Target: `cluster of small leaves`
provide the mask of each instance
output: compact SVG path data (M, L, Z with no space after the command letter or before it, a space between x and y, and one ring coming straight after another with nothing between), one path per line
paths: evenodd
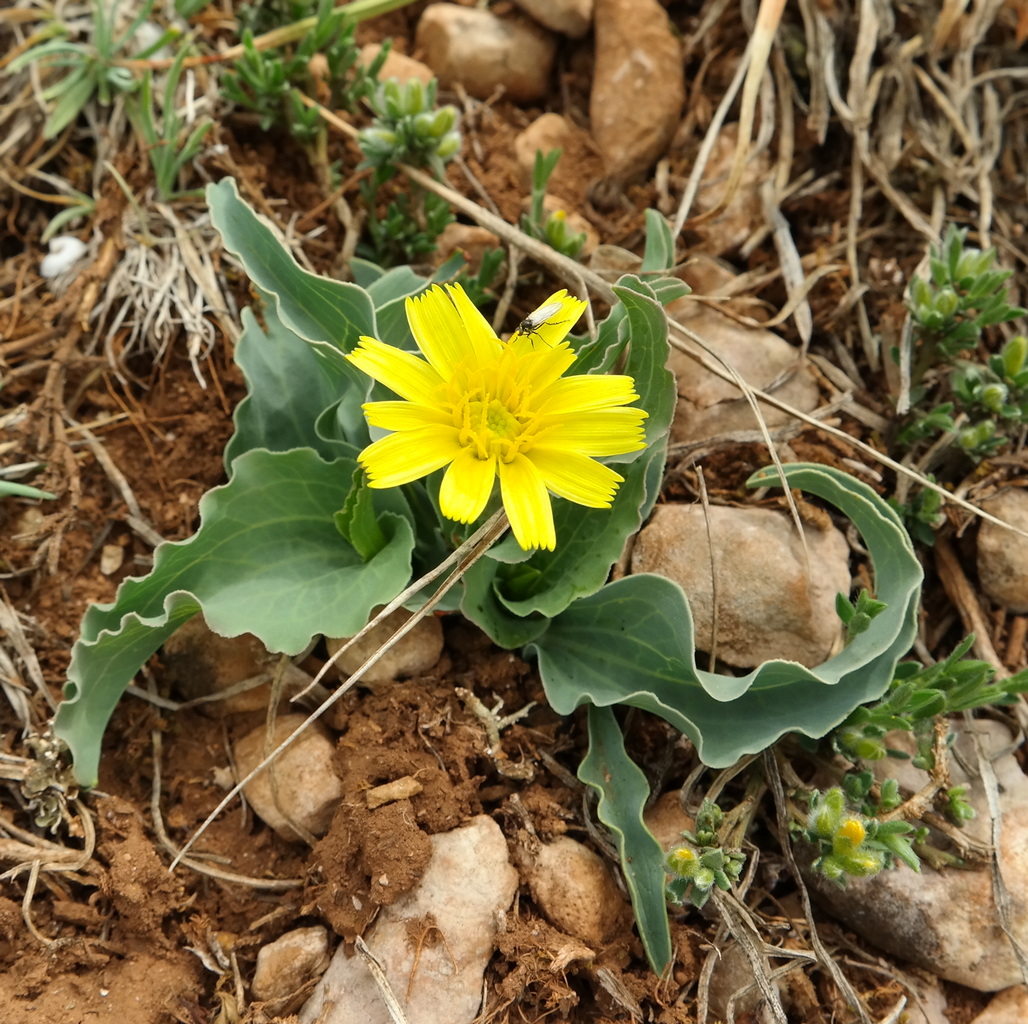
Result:
M964 352L978 348L984 329L1023 317L1026 310L1009 305L1009 271L994 269L996 249L981 250L965 245L967 231L950 225L940 248L933 249L930 261L930 279L914 278L910 285L910 309L917 359L912 372L911 402L915 407L924 401L928 392L925 375L940 364L952 367L947 387L940 388L940 398L953 397L912 415L897 434L899 444L910 447L920 440L957 429L957 414L966 418L968 424L959 429L957 439L963 450L976 460L992 454L1008 440L996 420L1020 423L1028 421L1028 372L1024 371L1028 342L1016 337L985 365L957 358Z
M478 269L473 275L464 269L458 276L455 282L460 284L476 306L480 306L496 298L492 287L498 276L505 257L504 249L498 247L485 250L482 254Z
M242 35L243 57L222 77L222 92L225 98L236 105L257 112L262 131L275 126L284 127L302 144L312 144L324 129L318 110L307 107L301 98L318 90L330 108L354 110L359 102L373 93L377 83L377 76L389 52L388 42L367 68L358 63L359 50L354 41L354 25L348 21L345 10L334 8L332 0L318 0L312 27L289 53L274 49L260 50L255 46L253 29L246 27ZM296 21L309 12L309 4L291 3L277 7L277 16L288 21ZM261 8L259 18L252 10L249 21L262 26L272 12ZM319 79L314 81L313 68L321 68Z
M988 662L963 659L975 640L972 633L946 659L926 668L913 660L898 664L890 689L879 702L859 707L832 733L831 741L836 751L852 761L874 761L888 756L907 757L905 753L886 748L885 737L891 729L912 732L917 740L918 752L913 759L914 766L926 770L933 769L932 738L935 716L992 705L1016 703L1018 695L1028 690L1028 670L999 681L995 681L995 671Z
M521 217L521 229L530 236L545 243L558 252L573 259L577 259L586 241L586 234L571 231L567 224L565 210L556 210L547 214L545 208L545 199L548 182L561 156L561 149L556 149L545 153L536 151L534 167L530 211Z
M436 195L413 188L390 201L383 217L377 213L379 189L396 174L396 164L404 163L426 168L441 179L447 162L457 154L461 145L457 109L450 104L436 109L437 82L433 79L427 86L418 79L402 83L394 78L380 84L369 100L375 115L373 123L358 134L358 144L364 158L359 169L372 169L372 175L361 182L361 191L368 217L367 225L369 241L358 248L359 254L383 266L412 262L434 250L436 238L454 218L449 205Z
M883 602L873 599L867 589L862 589L855 604L842 593L836 595L836 610L846 629L846 641L849 642L869 628L873 620L886 609L887 605Z
M913 540L929 547L934 546L935 532L945 519L942 509L943 498L936 490L923 488L914 493L906 502L900 502L895 498L889 498L889 504L900 516L908 532ZM926 478L934 483L936 479L934 475L929 473Z
M920 872L920 861L912 846L914 842L923 841L923 830L916 830L907 822L900 820L883 821L854 811L848 806L847 795L841 787L834 787L826 791L814 790L810 797L810 807L806 822L797 826L796 831L801 838L814 845L819 852L812 865L813 869L829 879L843 885L848 877L867 877L875 875L898 859L915 871Z
M746 856L738 849L726 849L719 834L725 815L718 805L705 799L697 816L695 832L682 832L686 842L670 851L667 857L666 870L671 877L666 886L666 894L669 901L682 906L687 902L698 909L706 904L714 887L727 892L740 877Z
M56 102L44 125L43 138L53 138L70 125L95 95L103 105L109 105L115 95L130 93L138 88L139 82L128 68L118 65L117 60L131 56L140 60L148 57L180 35L177 31L169 30L148 46L135 52L132 48L137 31L150 16L155 0L144 0L132 20L122 33L116 34L114 29L121 0L109 4L96 0L91 21L91 37L87 42L71 41L67 27L58 22L54 22L51 34L56 36L28 49L11 62L9 70L15 72L37 61L47 68L64 68L67 72L42 91L43 100Z

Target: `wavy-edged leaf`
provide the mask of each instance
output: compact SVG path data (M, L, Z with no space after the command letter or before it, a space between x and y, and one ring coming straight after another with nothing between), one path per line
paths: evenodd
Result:
M211 629L227 637L253 632L271 651L297 654L318 634L350 636L363 626L373 608L392 599L410 580L413 533L406 517L384 512L379 519L387 538L386 546L366 563L337 531L333 514L343 507L355 467L353 460L324 461L310 448L277 453L256 449L236 458L232 481L205 494L200 503L201 527L186 541L159 546L150 575L124 581L113 603L91 606L83 620L80 638L74 647L65 696L53 723L56 734L70 744L78 780L86 786L95 783L100 740L111 711L140 665L189 616L200 610Z
M922 571L909 539L896 514L865 484L837 470L813 464L785 465L788 483L830 501L850 518L864 538L875 569L876 596L888 607L841 652L813 670L785 660L766 661L744 677L721 676L696 669L692 621L686 597L678 585L660 576L642 575L622 579L579 601L551 622L547 631L528 648L538 655L541 675L552 708L565 715L584 702L601 706L624 703L654 712L690 736L703 762L714 767L728 766L744 755L762 750L791 730L817 739L839 724L856 706L879 697L889 687L897 661L907 653L915 635ZM766 486L778 482L774 468L753 475L750 486Z
M619 851L623 873L633 906L636 921L647 957L654 972L660 975L671 961L672 947L664 890L664 858L661 846L645 826L642 815L650 791L644 772L628 757L620 727L610 707L590 706L588 718L589 750L578 771L579 779L596 790L600 797L597 812L599 818L612 832Z

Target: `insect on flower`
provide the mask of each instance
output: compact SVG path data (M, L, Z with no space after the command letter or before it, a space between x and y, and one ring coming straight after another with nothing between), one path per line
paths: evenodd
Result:
M556 536L550 494L590 508L609 508L623 477L596 459L637 451L645 447L645 409L628 408L639 399L631 376L608 374L565 375L577 358L565 337L586 306L564 290L555 293L523 323L506 344L500 340L460 286L434 287L406 302L407 320L422 355L412 354L365 335L347 359L398 395L398 400L369 402L362 406L369 425L392 432L364 448L358 457L373 489L401 486L445 468L438 494L440 512L456 522L471 523L484 514L498 478L502 502L516 539L524 549L556 547Z
M511 337L511 342L520 337L530 337L534 335L545 342L545 338L539 332L539 328L545 324L551 327L558 327L566 321L550 322L551 318L563 310L563 301L551 301L538 308L523 319Z

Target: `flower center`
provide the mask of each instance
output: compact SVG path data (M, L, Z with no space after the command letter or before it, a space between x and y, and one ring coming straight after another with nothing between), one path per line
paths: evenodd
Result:
M459 440L462 445L473 449L477 457L484 460L495 456L506 462L510 462L522 447L524 442L525 424L498 398L479 393L463 396L458 406L460 432Z

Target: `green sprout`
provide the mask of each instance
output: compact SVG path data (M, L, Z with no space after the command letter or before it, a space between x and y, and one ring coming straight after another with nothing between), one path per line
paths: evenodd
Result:
M547 214L545 210L545 199L548 182L561 155L562 150L556 149L545 154L541 151L536 152L534 167L530 212L521 217L521 228L528 235L547 244L558 252L576 260L581 252L587 237L585 233L573 233L568 226L565 211L557 210Z
M67 27L59 24L49 31L59 35L30 48L11 62L10 71L17 71L38 60L45 68L64 68L67 72L43 91L43 99L57 100L44 125L44 138L51 139L73 122L86 105L95 95L103 105L109 105L116 94L132 93L140 85L130 70L117 62L124 58L146 59L180 34L174 30L166 31L150 45L137 52L132 52L131 45L137 31L150 16L155 0L144 0L135 16L123 33L116 35L114 29L121 0L116 0L109 6L101 0L95 0L90 22L92 34L89 42L70 41Z
M865 632L870 626L873 620L886 609L887 605L883 602L873 599L867 590L862 589L855 604L850 601L844 594L840 593L836 595L836 611L846 628L847 634L847 642L851 641L857 636Z

